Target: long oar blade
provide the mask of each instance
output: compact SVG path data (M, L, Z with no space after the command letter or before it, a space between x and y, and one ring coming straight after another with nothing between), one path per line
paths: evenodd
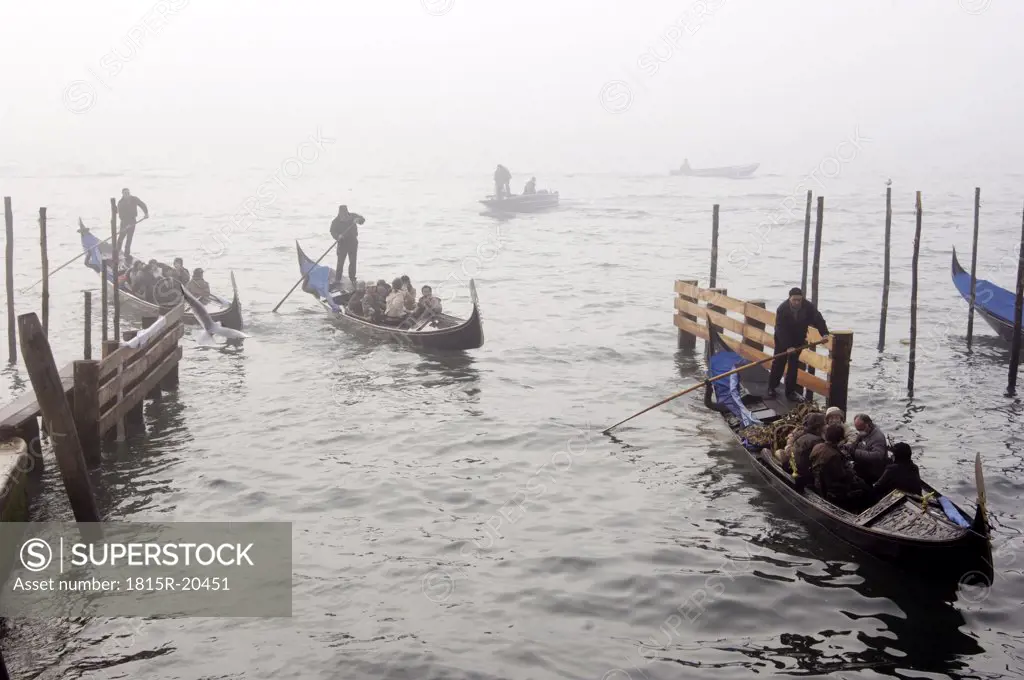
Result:
M699 388L755 366L770 362L777 358L785 356L827 342L824 338L816 342L808 343L799 347L792 348L783 352L756 362L747 364L703 381L692 386L665 399L617 423L603 430L601 434L607 434L613 429L653 409Z

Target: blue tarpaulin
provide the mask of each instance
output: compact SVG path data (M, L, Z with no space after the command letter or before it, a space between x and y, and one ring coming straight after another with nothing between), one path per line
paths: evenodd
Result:
M306 278L302 288L307 292L315 293L327 301L333 311L340 311L340 307L335 303L329 291L330 283L330 269L311 260L300 251L300 271Z
M741 420L743 427L762 423L746 408L742 402L739 390L740 386L740 378L738 373L712 383L717 403L724 406ZM738 353L730 351L719 351L710 358L709 377L714 377L732 370L745 361Z
M102 267L102 256L100 250L100 240L91 233L86 233L81 236L83 247L88 248L88 252L86 256L87 265L99 271Z

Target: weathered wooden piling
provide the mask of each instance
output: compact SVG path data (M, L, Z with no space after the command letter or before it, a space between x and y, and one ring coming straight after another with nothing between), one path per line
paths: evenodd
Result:
M81 522L99 522L100 518L77 431L73 414L65 396L64 389L47 339L35 314L30 313L18 316L18 327L23 357L42 416L49 425L51 442L76 521Z
M94 467L101 463L101 440L99 432L100 408L99 395L100 361L88 360L74 361L73 413L84 457L88 465Z
M720 208L719 204L714 204L713 209L712 239L711 250L711 264L709 282L709 288L714 288L717 284L717 266L718 252L719 230L719 212Z
M121 337L120 330L120 306L119 283L120 279L119 258L119 249L117 243L117 206L115 198L110 198L111 214L111 234L112 254L113 288L113 331L112 338L117 339Z
M8 320L9 354L9 362L13 364L17 362L17 345L14 298L13 267L14 242L13 221L13 214L11 202L11 197L7 196L4 200L4 208L6 235L6 285Z
M1014 320L1014 330L1012 338L1010 363L1007 396L1011 397L1016 396L1016 388L1022 338L1022 309L1024 309L1024 211L1022 211L1022 226L1021 241L1019 251Z
M967 345L969 350L972 347L974 314L976 301L976 278L977 248L979 232L980 216L980 187L976 187L975 191L973 237L972 248L970 291L967 336Z
M907 393L908 398L913 398L916 362L917 316L918 284L918 268L922 221L922 206L921 191L916 191L916 222L912 261L911 304L910 313L911 317L910 328L910 345Z
M119 417L115 427L108 431L107 436L112 437L117 441L123 441L125 438L125 426L123 417ZM113 378L113 382L115 389L116 403L120 403L124 396L124 386L120 370L117 375ZM118 350L120 344L118 340L108 340L103 343L103 358L105 359ZM104 405L100 404L101 409Z
M125 422L134 425L138 425L144 423L144 415L143 400L140 399L126 411ZM123 333L123 338L125 342L133 339L138 335L139 331L135 330L128 330ZM126 384L122 383L122 387L121 394L124 395L128 390L123 388L130 387Z
M105 344L109 339L109 328L108 299L107 286L106 282L108 273L108 266L106 260L103 260L101 267L101 279L100 284L102 316L102 334L101 339Z
M806 293L807 288L809 245L812 204L812 191L808 189L807 194L803 248L803 262L801 282L801 289Z
M154 386L146 395L146 399L159 400L162 398L162 381ZM142 323L144 328L149 328L156 322L158 317L142 317Z
M884 238L884 262L883 285L878 346L878 352L884 351L886 335L887 314L890 286L891 220L892 216L891 205L891 186L887 186L886 193L885 229Z
M817 200L817 212L815 234L814 252L812 268L811 300L817 307L818 301L819 268L821 253L821 244L823 228L824 197L819 196ZM807 291L803 290L806 296Z
M721 314L726 315L728 311L725 307L715 303L715 298L727 295L727 289L710 287L708 290L712 295L707 301L707 310ZM706 365L710 366L712 352L711 329L716 325L710 315L707 318L709 337L705 344L705 357ZM711 405L713 388L710 382L705 385L704 401L707 406ZM717 205L715 212L717 218ZM717 219L715 223L717 227Z
M766 328L766 324L762 321L749 315L745 310L744 315L744 324L762 331ZM744 344L758 351L764 351L764 344L746 337L744 337ZM763 310L766 309L766 301L762 300L751 300L746 303L752 306Z
M91 318L92 302L92 295L91 291L83 291L84 297L84 341L83 358L86 360L92 360Z
M39 207L39 217L40 239L42 284L41 301L41 312L42 326L44 333L48 335L49 315L49 274L48 257L47 234L47 226L46 207Z
M831 355L832 363L831 372L828 376L829 384L829 394L827 400L827 407L835 406L846 412L848 395L849 375L853 341L853 331L835 331L831 334L832 342Z
M679 349L695 350L696 345L696 335L679 328L677 345ZM696 324L698 319L695 315L685 312L680 312L680 315ZM684 295L679 295L683 300L697 304L698 299ZM688 284L694 286L698 286L698 281L694 280L686 280L679 283Z

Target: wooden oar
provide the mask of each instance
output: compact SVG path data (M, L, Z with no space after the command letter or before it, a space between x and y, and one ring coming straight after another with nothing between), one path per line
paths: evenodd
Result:
M273 308L272 313L276 313L278 309L291 294L300 283L308 277L308 273L302 276L292 287L277 305ZM336 247L337 242L335 242L316 260L315 264L319 264L330 251Z
M639 412L603 430L601 434L606 434L618 426L655 408L704 386L712 383L755 366L770 362L777 358L785 356L827 342L826 338L790 349L778 354L756 362L745 365L701 382L666 398Z
M90 250L92 248L83 251L67 262L50 272L48 276L52 276L57 272L76 261ZM42 283L43 279L41 279L23 290L27 291ZM99 242L101 244L109 241L111 237L107 237ZM136 225L149 218L148 217L144 217L136 223ZM79 218L80 228L84 228L84 225Z

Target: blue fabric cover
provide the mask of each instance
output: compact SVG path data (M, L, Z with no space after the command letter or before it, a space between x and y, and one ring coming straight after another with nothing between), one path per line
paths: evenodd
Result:
M83 247L89 249L86 258L86 265L100 272L102 266L102 257L99 246L101 242L96 236L91 233L86 233L81 235L81 239Z
M742 402L739 391L740 383L740 378L738 373L712 383L718 405L723 405L732 413L740 419L743 427L762 423L746 407ZM731 351L719 351L710 358L709 377L714 377L734 369L745 361L740 355Z
M335 303L329 291L330 281L330 269L311 260L300 251L300 272L307 277L302 287L304 291L316 294L325 299L333 311L340 311L340 307Z
M970 524L957 510L950 500L944 497L940 497L938 500L948 518L962 528L969 528Z

